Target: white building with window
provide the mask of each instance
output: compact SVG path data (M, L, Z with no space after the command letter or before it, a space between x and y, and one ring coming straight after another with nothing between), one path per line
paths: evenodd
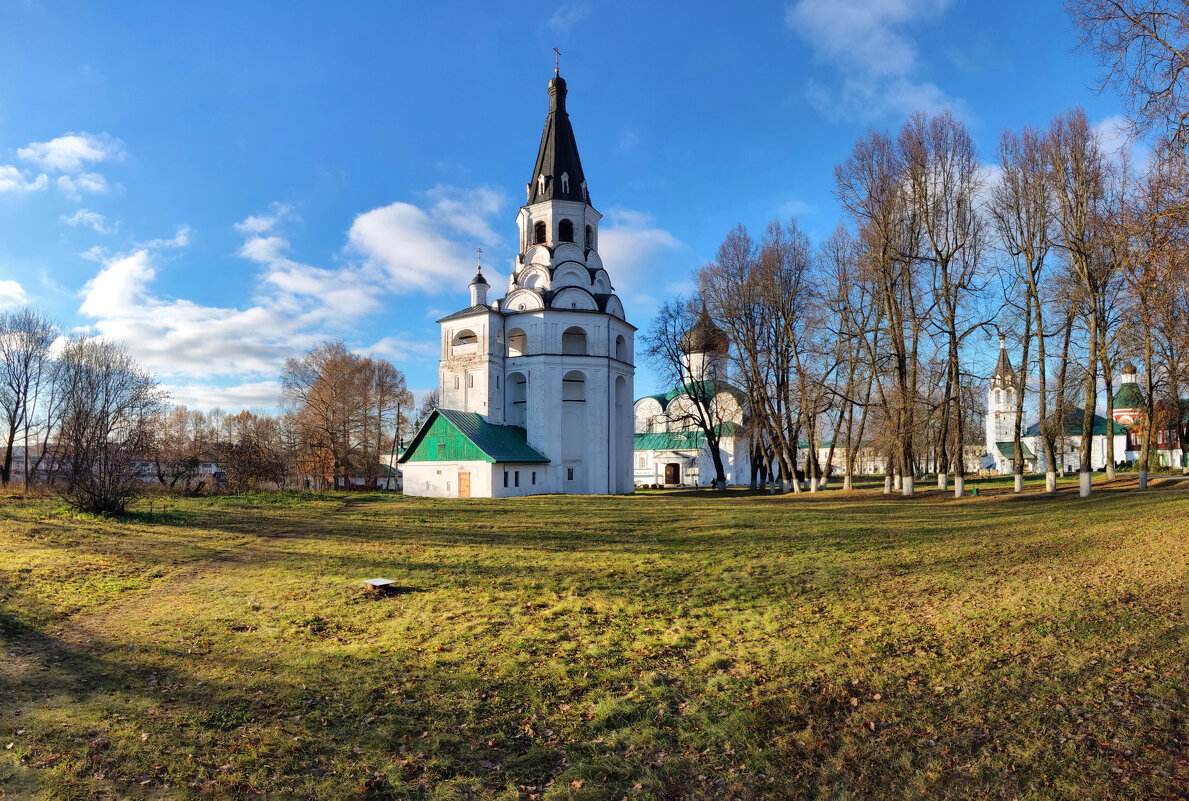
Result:
M634 333L598 254L598 228L601 216L592 205L566 108L566 83L556 73L548 85L549 109L526 200L517 217L520 251L504 297L488 302L489 285L479 269L470 284L471 305L441 320L440 409L427 419L401 458L405 494L452 497L483 497L545 493L611 494L632 492Z

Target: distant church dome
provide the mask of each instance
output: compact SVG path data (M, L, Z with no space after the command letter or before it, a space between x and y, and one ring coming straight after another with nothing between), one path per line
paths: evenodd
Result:
M1136 365L1132 362L1128 361L1122 368L1122 374L1127 375L1135 375L1138 371Z
M681 339L681 348L686 353L727 353L729 346L729 338L725 332L714 323L703 306L698 318L694 324Z

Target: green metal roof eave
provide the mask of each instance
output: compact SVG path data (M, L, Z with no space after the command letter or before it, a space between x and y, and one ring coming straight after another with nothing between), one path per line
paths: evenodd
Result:
M1014 460L1015 456L1015 452L1014 441L1000 441L995 443L998 450L1004 457L1010 460ZM1026 443L1021 442L1022 455L1024 459L1034 459L1035 455L1028 447Z
M549 459L528 444L525 429L516 426L492 424L475 412L460 412L455 410L439 409L438 411L457 429L494 463L549 463ZM502 448L511 448L520 452L513 452L498 450ZM502 438L504 441L492 441L492 438Z
M474 412L463 412L438 408L425 421L398 461L401 465L408 462L432 427L432 423L439 417L444 419L484 455L484 461L491 463L550 463L549 459L528 444L523 428L512 426L502 426L490 423ZM509 443L505 437L511 435L525 439ZM492 437L503 437L505 442L492 441ZM519 452L507 452L504 447L512 447Z

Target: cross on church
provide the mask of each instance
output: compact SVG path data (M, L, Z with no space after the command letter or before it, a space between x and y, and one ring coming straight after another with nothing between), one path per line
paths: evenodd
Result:
M559 74L559 63L560 51L556 46L552 48L555 54L555 75Z
M481 247L476 248L477 254L477 272L481 272L481 255L482 251Z

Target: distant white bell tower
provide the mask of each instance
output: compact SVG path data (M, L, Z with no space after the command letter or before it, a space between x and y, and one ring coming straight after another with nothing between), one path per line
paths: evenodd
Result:
M1012 368L1006 348L1006 339L1001 334L999 358L988 388L986 427L986 450L994 458L997 466L1001 472L1008 472L1010 468L1010 460L1003 456L998 449L998 443L1013 440L1016 417L1017 392L1021 391L1021 384Z

